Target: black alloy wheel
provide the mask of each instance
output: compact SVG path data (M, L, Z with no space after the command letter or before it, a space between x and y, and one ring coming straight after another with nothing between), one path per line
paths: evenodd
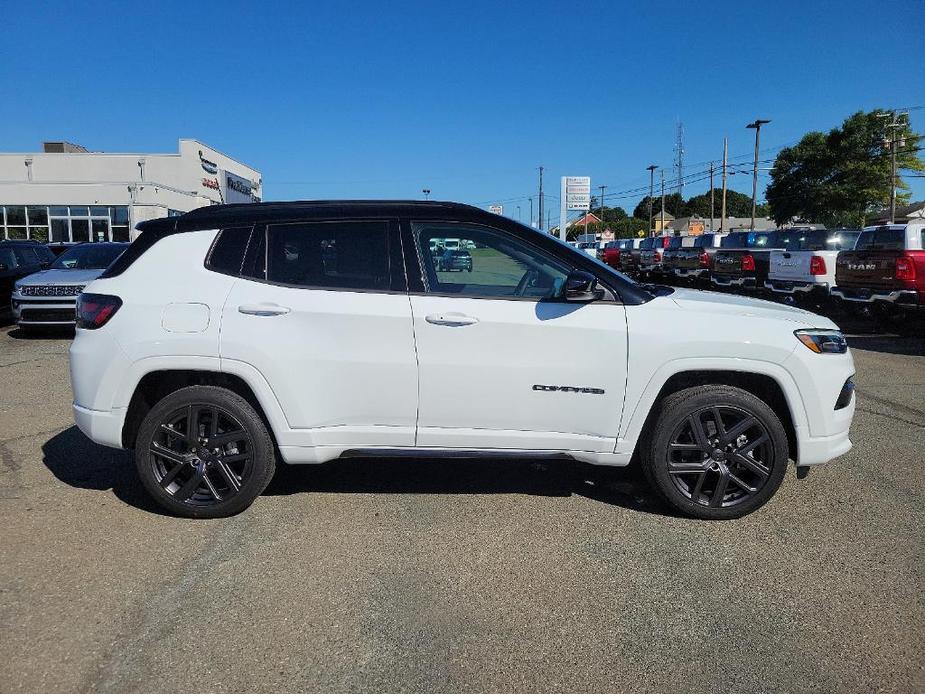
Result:
M195 403L178 409L168 414L160 424L149 447L150 459L154 475L161 487L176 500L195 506L208 506L231 498L240 492L244 481L250 475L253 443L243 427L233 414L220 407L203 403Z
M761 491L770 477L771 469L768 461L773 452L770 435L764 425L754 416L738 408L726 406L705 407L690 414L673 432L667 453L668 471L677 489L694 503L715 508L726 508L736 506Z
M673 507L684 514L703 519L728 519L741 517L761 507L770 499L782 483L788 465L789 449L786 431L778 416L768 404L751 393L732 386L720 385L704 385L680 391L666 397L660 405L654 425L649 428L640 444L640 457L645 475L654 489Z
M239 395L224 388L213 386L190 386L171 393L155 404L142 421L135 442L136 468L146 489L157 502L172 513L193 518L214 518L232 515L248 507L270 482L275 470L275 448L264 421L249 402Z

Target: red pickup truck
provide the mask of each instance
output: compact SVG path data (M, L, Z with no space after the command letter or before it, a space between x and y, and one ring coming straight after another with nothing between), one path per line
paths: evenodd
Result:
M865 228L858 239L854 250L839 253L836 263L835 287L831 291L832 295L845 301L867 306L879 316L894 320L907 318L922 319L925 315L925 221ZM900 320L896 327L903 328L905 324Z

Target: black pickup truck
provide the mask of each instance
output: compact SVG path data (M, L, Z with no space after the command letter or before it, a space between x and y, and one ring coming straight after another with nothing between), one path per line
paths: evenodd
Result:
M769 272L771 250L784 250L791 237L797 237L802 230L788 229L788 230L732 232L722 239L720 248L714 255L710 282L716 287L723 288L742 288L750 290L763 290Z

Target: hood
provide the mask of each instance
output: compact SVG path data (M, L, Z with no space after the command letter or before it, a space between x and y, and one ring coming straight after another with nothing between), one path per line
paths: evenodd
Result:
M829 319L808 311L772 302L738 295L681 288L676 288L674 292L665 298L673 301L681 310L735 316L783 320L805 327L838 330L838 326Z
M16 283L21 286L28 285L85 285L102 275L103 269L84 269L80 270L72 269L48 269L29 275Z

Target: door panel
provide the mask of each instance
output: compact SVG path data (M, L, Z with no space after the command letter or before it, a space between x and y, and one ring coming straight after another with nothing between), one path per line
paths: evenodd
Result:
M524 448L528 449L613 451L621 416L626 377L627 337L624 306L610 303L582 304L428 296L411 296L420 368L420 408L417 444L423 446ZM465 316L477 321L462 325L437 324L427 319L434 314ZM586 393L552 389L560 387L594 389Z
M420 394L417 445L438 447L613 451L620 420L626 379L627 333L624 306L608 301L584 304L555 301L571 268L567 262L502 230L479 225L437 222L412 222L407 245L419 260L426 293L411 296L419 366ZM450 257L462 259L449 265Z
M255 274L258 279L237 279L225 303L222 320L221 357L250 363L261 372L276 395L290 427L310 435L305 445L388 446L413 446L417 409L417 367L409 297L405 292L392 292L389 247L397 242L397 231L387 222L337 222L271 225L267 230L255 230L251 243L256 248L254 268L245 260L245 274Z

